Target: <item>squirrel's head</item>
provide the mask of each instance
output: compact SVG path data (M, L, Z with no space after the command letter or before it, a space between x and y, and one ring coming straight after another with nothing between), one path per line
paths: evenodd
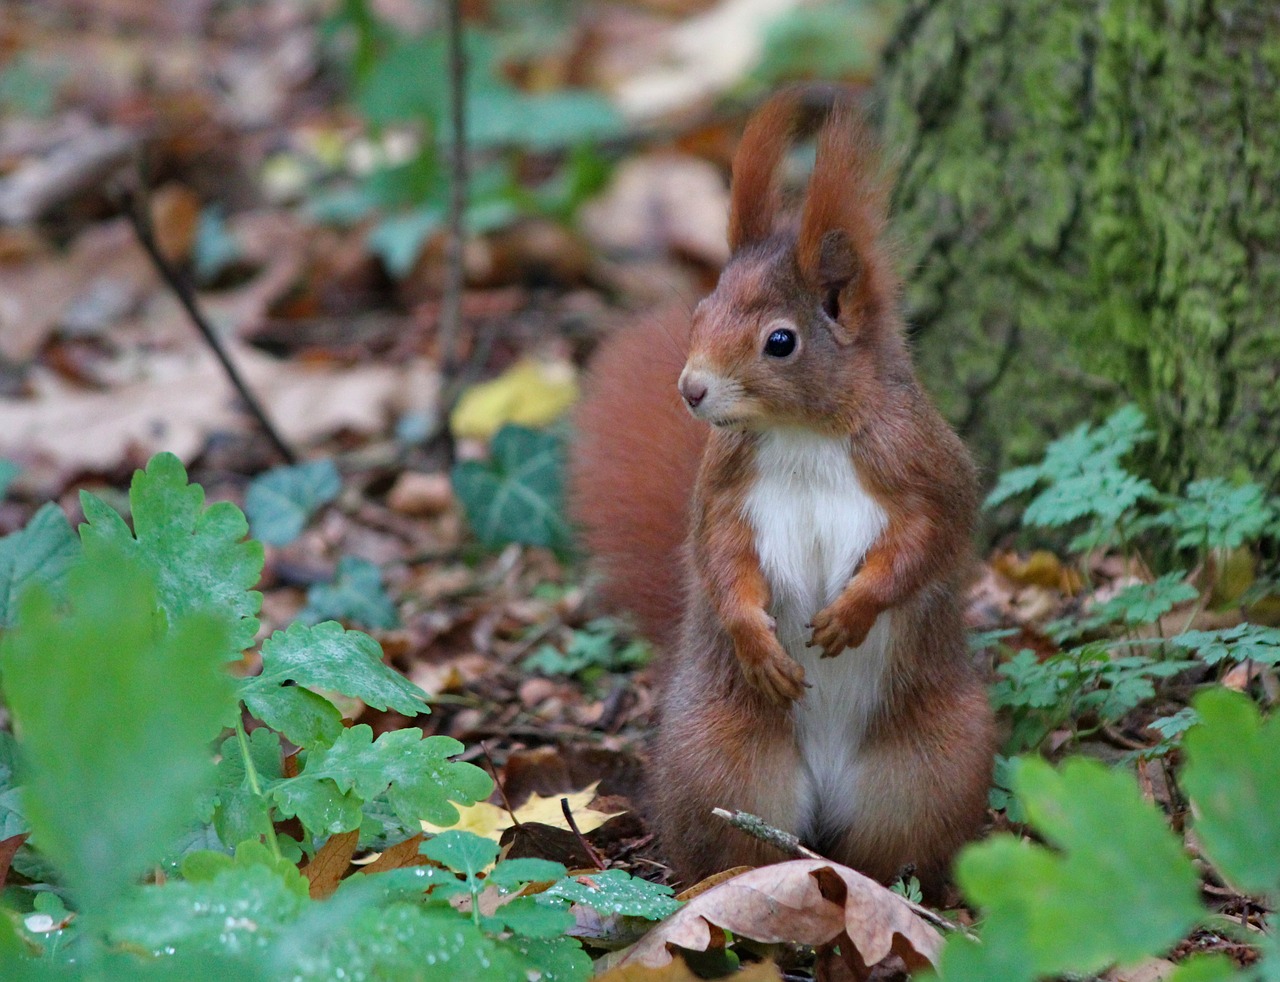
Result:
M861 401L873 396L875 380L884 377L881 351L900 344L896 314L897 284L881 238L885 221L885 187L875 180L873 157L853 115L842 109L829 111L819 136L817 155L797 228L780 228L776 173L803 114L803 91L788 90L770 100L749 122L734 160L729 227L732 256L712 293L693 312L688 359L679 380L679 391L692 414L716 426L750 429L795 426L846 433Z

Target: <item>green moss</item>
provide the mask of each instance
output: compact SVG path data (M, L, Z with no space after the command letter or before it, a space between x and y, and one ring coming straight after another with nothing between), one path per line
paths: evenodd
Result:
M889 46L877 97L887 145L901 154L895 208L909 270L908 308L925 381L992 471L1035 455L1047 438L1119 401L1137 400L1158 427L1156 473L1171 483L1199 474L1246 474L1280 483L1280 161L1280 0L917 0L909 5Z

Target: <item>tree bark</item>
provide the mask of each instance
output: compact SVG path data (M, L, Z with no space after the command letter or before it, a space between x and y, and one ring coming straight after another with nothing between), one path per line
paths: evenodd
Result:
M1280 0L911 0L888 47L876 101L887 149L898 154L897 221L908 275L908 312L925 380L991 472L1034 456L1052 435L1132 399L1148 412L1157 434L1151 469L1170 486L1197 475L1249 476L1280 487Z

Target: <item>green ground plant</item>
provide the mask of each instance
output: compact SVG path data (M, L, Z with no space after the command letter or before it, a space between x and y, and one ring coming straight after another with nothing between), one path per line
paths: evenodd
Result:
M1175 806L1192 836L1184 842L1127 772L1083 757L1071 757L1057 770L1040 758L998 758L992 804L1034 837L999 834L961 854L955 872L966 897L982 911L979 944L957 936L949 942L939 969L944 980L1021 982L1061 976L1090 977L1108 967L1167 954L1187 933L1202 927L1258 947L1260 959L1243 971L1223 955L1188 959L1170 977L1177 982L1280 980L1274 918L1280 883L1280 717L1265 722L1250 697L1217 684L1228 669L1247 662L1267 671L1280 663L1280 630L1248 621L1223 629L1191 630L1194 620L1210 602L1212 583L1189 576L1187 569L1210 570L1226 553L1245 551L1259 587L1234 600L1239 608L1270 590L1265 567L1268 541L1280 537L1280 501L1255 484L1210 480L1193 481L1179 494L1162 493L1128 468L1134 452L1151 437L1140 412L1127 406L1098 427L1082 426L1049 446L1043 462L1004 474L987 502L993 507L1033 492L1023 518L1026 527L1070 533L1070 550L1117 549L1152 574L1049 626L1050 635L1066 646L1048 657L1005 649L991 697L1010 722L1006 753L1037 749L1050 732L1067 728L1079 739L1151 702L1167 679L1197 691L1190 704L1147 723L1162 739L1125 760L1165 758ZM1188 844L1266 922L1260 935L1205 906Z
M574 878L559 864L536 860L498 861L498 845L468 832L451 831L425 839L420 853L433 864L346 877L326 899L315 899L300 869L335 836L356 834L360 849L381 849L419 834L424 820L439 826L457 821L457 806L485 799L493 783L482 769L455 759L463 745L412 727L375 735L367 725L346 725L330 696L335 693L412 716L427 712L424 693L386 665L374 638L332 621L294 624L256 645L263 551L238 508L226 502L208 506L175 457L163 453L135 475L130 494L132 524L92 494L81 498L87 522L75 533L55 506L45 506L24 529L0 541L0 673L15 735L0 739L0 827L6 836L29 835L13 860L25 884L6 888L0 908L0 972L5 978L238 979L389 977L412 979L586 979L592 960L570 932L574 903L608 916L659 918L676 909L669 890L614 871ZM243 678L229 669L247 654L261 661L261 673Z

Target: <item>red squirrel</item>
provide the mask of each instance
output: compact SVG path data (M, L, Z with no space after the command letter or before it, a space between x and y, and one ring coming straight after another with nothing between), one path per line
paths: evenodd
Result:
M868 143L851 112L830 105L798 223L782 214L777 174L804 115L804 93L789 89L771 99L749 121L733 161L729 229L732 257L687 326L654 320L607 340L592 365L571 463L571 504L587 545L604 566L606 599L636 613L645 632L666 650L651 775L652 812L663 849L680 877L692 881L733 866L782 860L780 852L714 819L712 807L750 811L828 857L886 882L910 864L935 894L957 849L983 822L993 759L993 719L982 681L967 652L961 600L977 506L972 459L916 381L903 332L898 283L884 239L887 187L876 178Z

